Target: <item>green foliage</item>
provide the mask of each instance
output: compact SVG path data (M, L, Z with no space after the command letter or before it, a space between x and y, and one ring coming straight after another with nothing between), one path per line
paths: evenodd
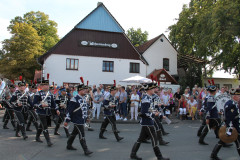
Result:
M127 30L127 35L130 40L135 47L137 47L141 45L146 42L147 42L148 36L148 32L146 31L142 32L141 28L139 28L136 30L133 28L131 28Z
M239 41L240 37L240 0L231 0L233 1L225 0L191 0L188 7L185 4L182 11L179 16L177 23L169 27L170 32L169 37L173 44L180 54L188 54L193 55L199 58L206 60L211 57L209 74L214 69L223 69L229 72L229 68L233 70L236 74L240 74L240 62L239 64L240 56L240 45Z
M10 79L13 79L17 77L22 74L23 76L26 80L33 79L34 74L35 70L40 68L35 59L41 55L43 51L42 46L42 42L41 38L37 33L37 31L33 28L31 24L23 23L18 23L16 22L11 31L12 37L9 39L3 41L3 49L6 53L3 55L1 60L0 61L0 73L4 75L6 77Z
M27 13L22 17L18 17L20 16L15 17L14 19L10 21L10 24L8 28L9 31L11 31L15 28L13 28L16 23L26 23L32 25L32 26L37 32L39 36L41 36L42 39L44 52L48 51L48 50L56 44L59 40L59 38L57 34L57 23L51 20L49 20L49 16L44 13L39 11L35 12L32 11Z
M39 11L35 12L32 11L27 13L22 17L18 16L11 20L8 29L12 35L11 39L7 39L2 42L3 48L0 54L0 73L5 77L10 79L14 79L23 74L23 77L27 80L33 79L34 75L36 69L41 69L37 62L37 58L47 51L56 44L59 40L57 33L57 23L51 20L49 20L49 16L44 13Z

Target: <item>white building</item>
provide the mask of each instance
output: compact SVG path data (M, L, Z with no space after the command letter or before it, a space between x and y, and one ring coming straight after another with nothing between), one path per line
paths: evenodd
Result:
M117 84L127 85L118 81L137 75L148 77L150 73L160 69L165 69L161 76L165 75L166 81L170 79L172 80L167 83L177 83L171 75L177 75L177 56L178 54L166 37L163 34L147 42L141 46L135 48L127 37L124 30L103 4L101 2L95 9L80 22L64 37L52 48L49 51L39 58L39 62L43 65L43 76L46 80L48 74L50 83L54 83L59 85L68 84L76 84L80 83L80 77L83 77L85 81L89 81L89 85L97 84L113 84L113 80L116 80ZM156 75L160 81L159 75Z

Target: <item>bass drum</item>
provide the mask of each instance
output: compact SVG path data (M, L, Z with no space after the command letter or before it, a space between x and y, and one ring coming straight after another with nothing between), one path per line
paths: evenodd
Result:
M237 140L238 136L238 134L237 130L233 127L233 130L231 135L229 136L226 135L226 126L222 126L219 131L219 139L221 140L225 143L231 143Z
M218 109L218 111L222 111L223 112L224 111L224 107L227 101L231 100L231 96L228 94L220 94L222 95L218 95L216 98L216 105Z

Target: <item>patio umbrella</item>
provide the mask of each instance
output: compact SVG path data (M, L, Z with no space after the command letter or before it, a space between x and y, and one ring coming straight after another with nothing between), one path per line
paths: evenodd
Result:
M151 83L152 81L152 80L145 77L143 77L138 75L136 76L135 76L125 79L119 82L133 83Z

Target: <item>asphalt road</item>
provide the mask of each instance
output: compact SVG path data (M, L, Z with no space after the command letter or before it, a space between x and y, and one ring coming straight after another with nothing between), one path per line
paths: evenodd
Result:
M26 132L29 137L26 141L21 138L14 137L15 133L13 130L11 125L9 124L10 129L6 130L2 129L2 122L0 122L0 160L75 160L79 159L84 160L129 160L131 149L134 143L137 139L141 128L139 124L117 124L117 128L121 131L120 136L125 137L121 142L117 142L109 125L107 129L108 130L104 135L109 139L103 140L98 138L100 123L95 123L91 126L96 130L92 132L88 131L85 132L86 136L87 144L90 150L94 152L91 156L85 156L79 142L78 136L75 140L73 146L79 150L73 151L66 150L66 144L67 140L62 127L59 131L62 136L57 136L53 135L53 127L49 129L52 141L55 144L51 147L47 147L46 142L43 136L40 137L45 143L38 143L34 141L36 131ZM168 136L164 136L165 140L171 143L167 146L160 146L161 151L165 157L168 157L172 160L208 160L214 145L218 142L212 130L207 136L205 141L210 144L207 146L198 145L198 137L195 135L200 124L200 121L184 121L169 125L164 125L165 129L170 133ZM218 155L224 160L239 160L235 145L229 148L222 148ZM138 156L142 157L145 160L156 160L151 144L142 144L138 152ZM34 129L33 125L31 128Z

